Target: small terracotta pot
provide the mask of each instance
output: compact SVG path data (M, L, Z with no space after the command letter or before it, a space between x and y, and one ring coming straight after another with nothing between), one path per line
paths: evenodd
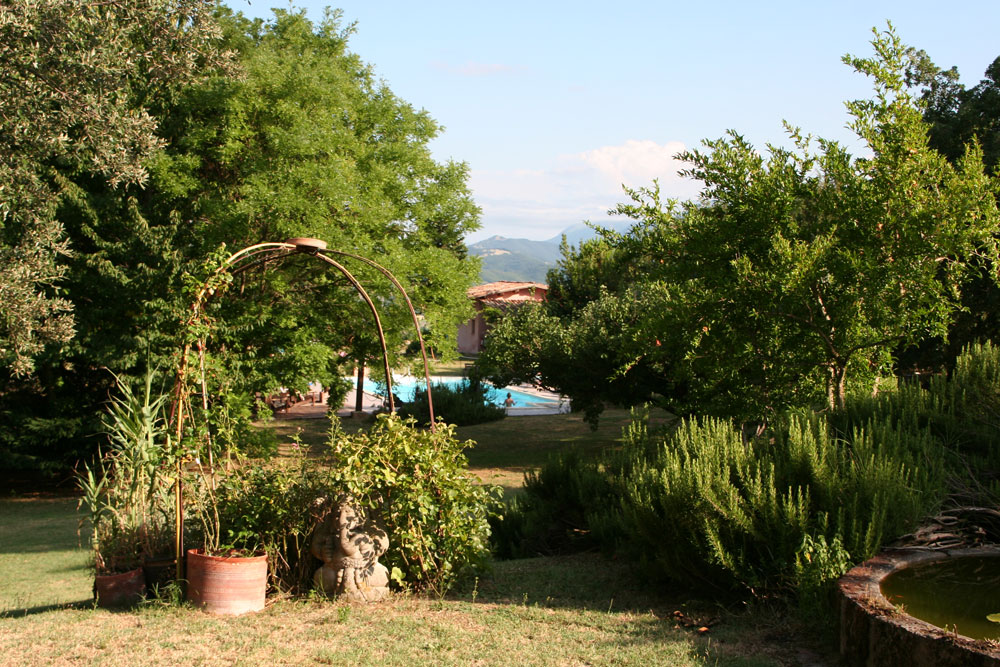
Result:
M118 574L100 574L95 576L95 596L99 607L106 608L124 607L134 605L142 599L145 591L145 580L142 568L137 568L129 572Z
M246 557L220 557L205 555L202 549L189 549L187 553L187 599L210 613L230 615L238 615L263 609L265 605L267 578L267 562L266 555Z

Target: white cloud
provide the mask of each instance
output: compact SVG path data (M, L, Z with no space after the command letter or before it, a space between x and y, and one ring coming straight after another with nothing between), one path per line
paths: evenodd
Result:
M627 199L621 185L633 188L651 185L654 179L659 179L661 191L666 197L691 198L697 196L698 184L692 180L680 178L676 172L684 166L673 157L686 148L681 142L658 143L648 140L630 140L621 145L602 147L580 153L560 156L545 168L508 171L472 171L470 184L477 202L483 209L482 230L471 237L473 241L497 234L509 237L521 237L540 240L554 237L567 227L588 220L599 224L609 220L607 211Z

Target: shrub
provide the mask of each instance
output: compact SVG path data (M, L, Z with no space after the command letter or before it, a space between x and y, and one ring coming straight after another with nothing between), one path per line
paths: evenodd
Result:
M593 537L587 514L593 508L612 501L613 488L609 480L597 467L574 452L551 457L538 471L526 472L524 482L525 493L506 501L505 512L491 518L491 541L495 554L501 558L519 558L589 550L601 543Z
M135 391L122 377L115 375L117 391L111 398L102 421L109 441L108 449L98 456L93 466L86 464L77 472L76 480L82 495L78 505L87 509L96 569L99 574L127 571L136 567L146 558L161 556L169 551L172 544L173 509L170 447L165 428L165 408L169 395L153 391L154 372L148 368L141 391Z
M343 377L335 377L330 383L327 404L330 409L334 413L343 407L349 394L355 387L351 380Z
M438 424L436 432L417 428L415 419L381 414L369 432L347 435L336 427L331 432L330 446L333 458L329 481L331 488L350 495L376 519L389 534L389 551L381 560L416 590L427 590L442 594L461 576L474 573L485 565L488 554L489 516L498 504L499 489L480 486L469 475L463 449L473 443L455 440L453 426Z
M319 564L310 553L310 545L317 518L314 509L316 500L330 494L329 478L316 462L302 456L282 466L273 461L264 466L247 461L220 479L215 494L221 532L219 538L220 550L237 549L249 552L263 551L267 553L271 587L284 592L298 592L310 589L313 575Z
M475 485L467 470L463 449L472 444L456 441L452 427L439 424L437 432L416 428L413 420L380 414L369 433L345 434L335 420L330 437L330 462L303 456L290 463L243 461L213 482L211 476L201 476L186 486L209 523L201 528L208 533L217 530L219 550L267 551L272 587L285 592L300 592L311 587L313 573L320 564L309 551L317 520L318 500L349 495L389 533L389 550L380 560L394 572L395 578L417 589L443 593L463 575L474 573L487 564L490 514L497 509L499 489Z
M946 468L931 432L900 423L870 421L846 434L838 434L822 415L793 413L758 438L747 440L730 421L707 419L686 419L672 432L649 433L640 414L626 432L621 450L607 452L599 462L575 462L571 459L547 466L539 474L540 484L527 484L528 497L511 509L511 527L503 535L520 543L504 547L507 553L523 553L532 536L544 535L537 522L583 515L581 527L604 546L637 559L649 575L678 583L759 594L796 591L804 598L815 599L851 562L872 556L883 542L910 530L944 498ZM603 488L593 482L598 475L606 481Z
M852 564L874 555L884 543L910 531L951 493L964 492L977 503L1000 489L1000 484L984 485L981 480L995 474L1000 456L1000 350L989 343L967 347L949 378L935 376L927 390L912 382L875 395L851 395L844 409L820 416L808 411L789 411L758 438L747 439L730 421L688 418L672 433L649 433L644 415L636 413L619 450L606 452L597 462L569 458L552 461L526 483L526 496L510 507L498 534L498 554L527 555L541 544L562 549L574 544L553 539L568 518L575 530L642 562L646 573L676 582L758 593L795 592L803 609L815 609L826 601L831 583Z
M761 591L795 588L797 564L804 544L840 545L856 561L872 556L884 541L906 532L943 500L945 471L932 435L874 421L843 438L835 438L824 417L792 413L786 424L746 443L731 424L714 420L688 420L662 442L653 457L641 459L650 443L627 440L622 454L637 473L613 477L623 493L621 521L641 556L658 565L669 578L682 581L701 580L710 585Z
M435 382L431 385L435 417L451 424L462 426L489 422L504 418L506 414L505 409L490 402L488 398L488 389L480 382L467 379L455 387ZM417 389L413 401L402 405L398 413L405 417L413 417L422 425L430 422L427 394L426 390Z

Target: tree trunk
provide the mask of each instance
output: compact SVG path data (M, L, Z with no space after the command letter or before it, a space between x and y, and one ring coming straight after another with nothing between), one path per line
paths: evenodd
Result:
M357 372L356 394L355 411L360 413L363 409L364 376L365 374L365 363L363 359L358 361Z
M828 406L831 411L844 408L846 404L846 361L837 360L830 363L828 367L827 390Z

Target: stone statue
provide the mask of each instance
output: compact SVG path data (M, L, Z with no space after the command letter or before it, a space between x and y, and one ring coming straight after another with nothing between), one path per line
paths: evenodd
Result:
M343 497L320 517L311 546L311 553L325 563L314 574L314 583L318 589L331 596L343 595L352 601L370 602L380 600L387 595L389 578L387 568L376 560L388 549L387 533L370 522L364 523L360 512L349 497Z

